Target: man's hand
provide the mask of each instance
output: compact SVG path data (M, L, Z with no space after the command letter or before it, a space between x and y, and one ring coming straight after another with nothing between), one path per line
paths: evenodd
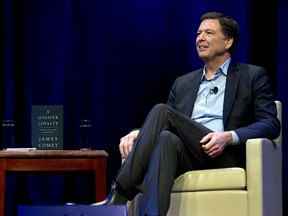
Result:
M200 144L202 145L202 148L206 154L213 158L221 154L226 146L232 144L232 136L231 132L227 131L223 131L225 132L216 132L210 133L205 136L200 140Z
M132 151L132 147L136 138L137 138L139 131L140 130L134 130L132 131L128 134L120 139L120 142L119 147L120 153L122 158L126 158L131 151Z

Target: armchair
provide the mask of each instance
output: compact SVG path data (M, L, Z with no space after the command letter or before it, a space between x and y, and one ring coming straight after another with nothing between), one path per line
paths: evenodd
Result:
M282 216L282 130L280 136L273 141L263 138L251 139L247 141L246 152L246 170L237 167L206 170L189 171L178 177L175 181L171 194L171 198L170 207L167 216L261 216ZM127 203L128 216L139 216L137 211L139 202L142 194L138 194L132 201ZM277 107L279 120L282 121L282 107L280 101L275 101Z

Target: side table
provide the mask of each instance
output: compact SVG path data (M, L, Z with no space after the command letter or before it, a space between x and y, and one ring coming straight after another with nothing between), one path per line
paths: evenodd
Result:
M0 150L0 216L4 216L5 192L5 187L6 175L8 171L17 172L24 172L28 174L37 172L62 173L68 172L91 171L95 173L95 186L96 202L103 200L106 196L106 161L108 154L103 150L32 150L28 151L16 150L10 151L4 150Z

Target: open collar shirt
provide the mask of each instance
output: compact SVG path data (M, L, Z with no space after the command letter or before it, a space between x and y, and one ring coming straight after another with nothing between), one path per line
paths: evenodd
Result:
M198 91L196 99L191 118L196 121L202 124L213 131L218 132L224 131L223 118L223 109L225 88L228 68L231 58L228 58L223 64L216 72L213 78L207 78L205 75L205 66L203 69L203 75ZM236 133L232 131L233 144L238 144L240 141Z

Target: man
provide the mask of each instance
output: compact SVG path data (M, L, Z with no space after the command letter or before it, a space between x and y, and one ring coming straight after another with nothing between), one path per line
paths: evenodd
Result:
M263 137L274 139L280 134L280 124L277 118L277 112L272 92L270 88L267 72L264 68L252 65L235 63L231 58L237 44L239 33L238 24L228 16L215 12L208 12L202 16L196 39L196 46L198 54L205 64L203 68L177 78L170 91L167 104L157 104L152 108L140 130L134 130L122 138L119 147L121 155L125 159L113 183L110 193L104 201L95 205L108 205L125 204L128 200L132 200L141 189L143 193L142 201L140 205L140 215L166 215L170 202L170 195L173 185L174 179L185 172L191 170L238 166L245 167L245 143L247 139Z

